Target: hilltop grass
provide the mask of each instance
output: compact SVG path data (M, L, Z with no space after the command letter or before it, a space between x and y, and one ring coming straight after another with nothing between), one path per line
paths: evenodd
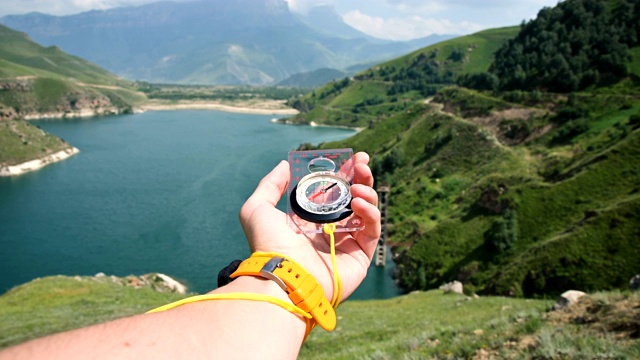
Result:
M435 54L435 60L442 62L448 61L454 51L459 51L463 53L463 61L450 63L449 68L459 74L478 73L487 71L491 64L493 55L505 41L514 37L518 34L519 28L518 26L486 30L466 36L459 37L438 43L419 50L407 55L384 63L379 65L380 68L391 67L398 69L409 66L420 54Z

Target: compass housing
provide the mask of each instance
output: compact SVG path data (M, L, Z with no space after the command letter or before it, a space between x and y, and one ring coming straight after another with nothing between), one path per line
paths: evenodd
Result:
M340 221L350 216L353 212L351 209L351 202L352 198L350 190L350 182L330 171L323 171L306 175L298 183L290 194L290 199L291 210L302 219L316 223L331 223Z

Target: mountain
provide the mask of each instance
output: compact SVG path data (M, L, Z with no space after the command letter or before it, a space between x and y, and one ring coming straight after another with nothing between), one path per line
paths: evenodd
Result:
M165 83L206 84L273 84L294 74L325 68L343 69L354 64L385 60L417 49L416 43L383 41L362 35L349 27L335 13L322 18L331 20L327 31L319 32L290 12L284 0L202 0L182 3L161 2L135 7L127 7L60 17L35 13L2 17L0 22L12 28L26 32L37 42L46 46L55 45L67 52L91 61L124 78Z
M463 282L468 292L531 297L555 296L569 289L592 291L626 288L640 267L640 195L640 50L639 13L636 1L571 0L540 12L538 18L522 26L489 30L436 44L391 61L381 63L352 77L325 85L290 103L302 112L289 122L361 127L362 131L348 140L324 144L323 148L350 147L370 153L373 172L379 184L389 184L389 236L394 252L400 284L407 290L431 289L454 280ZM593 64L589 67L567 68L562 64ZM536 51L533 42L544 45Z

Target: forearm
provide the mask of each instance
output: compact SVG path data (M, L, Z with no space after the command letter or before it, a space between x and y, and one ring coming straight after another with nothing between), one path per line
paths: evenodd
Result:
M215 300L187 304L165 312L140 315L38 339L0 352L1 359L40 358L54 359L59 358L181 358L188 354L189 358L262 358L295 359L297 355L304 336L306 325L302 318L270 303L244 300ZM273 281L244 276L211 293L249 292L274 296L289 302L287 294Z

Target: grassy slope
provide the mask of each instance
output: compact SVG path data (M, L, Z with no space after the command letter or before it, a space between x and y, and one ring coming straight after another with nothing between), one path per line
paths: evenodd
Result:
M26 162L36 158L43 157L72 146L59 138L47 133L40 129L22 120L9 120L7 121L0 121L0 165L14 165Z
M547 300L531 300L497 297L471 298L434 291L414 293L386 300L366 301L346 301L338 310L338 328L332 332L315 329L301 350L300 359L326 359L469 358L483 354L498 358L632 358L640 356L640 341L629 337L639 326L636 316L640 310L640 293L600 293L591 295L570 311L546 313L552 302ZM15 288L0 297L0 348L52 333L89 325L108 320L142 313L152 308L185 297L182 295L156 292L148 288L136 289L115 284L105 278L99 281L90 277L66 277L58 276L39 279ZM578 317L588 320L580 325L572 320Z
M452 87L441 89L430 104L416 90L392 97L384 93L394 85L389 76L389 68L397 73L414 65L420 56L437 53L436 59L454 71L465 73L487 70L490 60L486 58L507 38L515 34L517 27L493 30L444 42L365 71L345 85L344 81L331 83L304 98L311 111L297 116L294 121L356 126L366 128L356 136L344 141L321 145L326 148L347 147L369 152L378 181L391 183L390 232L392 242L398 243L400 281L410 289L436 287L443 282L458 279L465 281L468 291L532 296L559 293L572 286L587 290L621 288L636 273L640 251L637 245L640 174L635 167L640 162L638 126L630 119L640 112L638 79L633 77L613 86L570 95L512 92L496 97L492 94ZM449 54L468 48L466 61L446 62ZM629 67L634 74L640 67L640 55L635 47ZM492 206L483 199L492 189L499 193ZM578 115L568 120L554 114L576 110ZM497 234L500 225L509 222L515 229L510 236L504 228ZM526 115L500 115L501 111L514 110ZM357 106L368 99L377 99L373 105ZM513 208L512 215L504 213L506 208Z
M134 84L120 79L103 69L80 58L66 54L57 47L43 47L33 42L24 34L0 25L0 78L1 82L22 81L28 84L26 88L18 91L3 91L0 102L18 110L25 109L41 112L59 110L58 106L67 104L75 98L82 96L91 99L102 97L112 102L114 106L125 108L144 100L144 96L134 90Z
M79 81L93 84L127 86L127 82L120 80L105 70L77 57L66 54L54 46L45 48L31 41L26 34L18 32L4 26L0 25L0 66L0 77L4 78L20 76L36 76L52 78L61 80L70 78Z
M468 53L466 59L461 62L449 62L447 67L459 74L476 73L487 71L492 61L492 56L496 52L503 42L515 36L519 30L519 27L508 27L486 30L473 34L456 38L438 43L404 56L379 65L380 68L386 66L399 68L408 66L421 54L430 54L435 51L437 53L435 61L446 62L453 51L458 50Z
M33 42L24 34L0 25L0 85L4 88L0 93L0 107L12 109L18 116L41 113L58 113L73 110L84 110L88 107L100 108L110 106L126 111L136 104L145 100L145 96L135 91L132 83L121 80L103 69L77 57L66 54L56 47L45 48ZM6 122L0 121L0 165L14 165L68 148L70 145L20 120L11 120Z
M637 227L638 217L640 175L635 168L640 161L640 133L627 123L628 113L635 113L638 104L627 110L608 109L592 115L588 131L566 144L549 146L549 142L562 128L551 131L546 137L527 145L506 146L497 142L489 130L458 116L445 115L421 104L386 119L348 141L323 145L327 147L351 146L371 153L382 180L392 183L390 217L392 241L410 245L408 256L401 260L405 284L411 288L436 287L443 281L462 278L475 290L531 296L546 293L556 294L573 285L588 290L623 287L637 269L640 252L634 239L640 238ZM476 204L487 189L502 187L504 192L498 201L506 201L517 213L518 233L508 251L499 254L486 245L486 234L501 216ZM541 176L545 169L557 165L558 157L562 159L561 173L552 181ZM397 167L380 171L376 164L383 164L394 153L399 154ZM467 100L477 94L460 90ZM496 99L493 109L505 105Z
M290 120L295 123L308 123L312 121L321 124L366 127L373 122L377 122L389 114L404 110L408 107L407 102L420 99L420 95L415 92L406 93L400 98L388 97L386 94L393 83L385 79L392 76L404 67L408 67L420 56L428 56L433 53L437 53L435 60L441 64L443 68L461 74L482 72L487 70L491 63L491 56L503 42L517 34L519 27L509 27L483 31L478 33L445 41L414 52L405 56L378 65L357 75L351 85L343 89L338 89L337 80L317 89L311 94L306 96L301 100L315 105L310 112L301 114ZM464 61L454 62L447 60L450 55L455 49L466 53ZM367 100L376 98L383 99L382 103L364 108L356 109L357 105ZM396 69L383 76L377 75L374 69L385 69ZM356 80L367 77L366 81Z

